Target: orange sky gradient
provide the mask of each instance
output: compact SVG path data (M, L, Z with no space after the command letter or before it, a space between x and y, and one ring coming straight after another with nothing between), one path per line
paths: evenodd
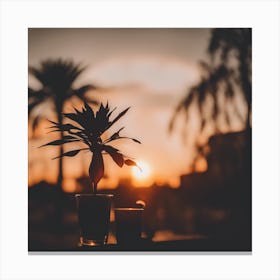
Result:
M197 62L205 57L205 51L210 33L207 29L95 29L29 29L29 65L36 66L42 59L53 58L70 58L77 62L82 62L89 67L77 82L76 86L88 83L92 83L102 87L101 90L93 91L89 93L102 102L108 102L113 107L117 107L116 113L129 106L130 110L121 120L110 129L111 133L121 127L126 126L122 134L139 139L142 145L128 141L119 141L117 146L123 153L143 162L149 166L149 173L146 177L141 179L134 174L131 167L120 168L110 159L105 156L105 172L108 177L101 180L100 187L115 187L121 178L131 178L133 186L148 186L154 183L161 184L169 184L174 187L178 187L180 175L188 173L193 156L193 152L187 144L183 142L181 132L183 125L183 119L179 121L173 134L168 134L168 125L176 106L184 95L187 89L197 81L199 77ZM46 134L48 122L42 122L36 135L35 139L29 138L29 186L44 180L55 182L57 174L58 162L50 159L58 154L58 149L47 147L39 149L37 147L57 137L55 134ZM74 158L65 158L64 163L64 189L68 191L75 191L75 179L82 175L87 175L90 158L90 153L81 153ZM79 107L77 100L73 99L71 103L66 104L64 112L73 112L73 106ZM54 117L48 104L40 108L49 118ZM34 87L38 87L37 82L29 76L29 84ZM205 161L197 168L201 170L206 168ZM70 150L72 144L66 144L64 150ZM193 128L195 131L197 120L193 119ZM188 137L192 138L192 131L188 131Z

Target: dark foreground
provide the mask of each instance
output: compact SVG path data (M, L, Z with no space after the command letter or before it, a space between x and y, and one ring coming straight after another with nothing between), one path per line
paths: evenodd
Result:
M179 240L165 241L158 241L156 242L144 239L142 239L139 243L133 244L122 245L114 244L109 244L102 246L91 247L83 246L78 246L71 248L35 248L29 248L29 252L87 252L92 251L99 252L111 252L109 251L118 252L240 252L251 252L252 250L251 244L247 242L239 240L223 240L203 238L198 238L194 239Z

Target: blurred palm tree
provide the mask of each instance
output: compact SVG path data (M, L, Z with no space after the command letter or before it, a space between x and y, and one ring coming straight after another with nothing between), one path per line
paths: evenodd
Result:
M210 59L206 62L200 62L201 72L201 77L199 82L189 89L185 97L178 105L170 124L171 131L178 115L182 114L186 120L185 131L195 135L192 143L195 149L195 155L192 165L193 172L199 158L207 158L211 154L212 160L208 164L220 165L223 171L217 176L213 172L214 180L218 183L221 178L227 195L222 198L230 211L230 215L226 223L233 238L251 246L252 220L252 142L251 131L252 97L252 36L250 28L220 28L212 30L207 52ZM211 143L211 136L220 133L231 132L238 129L243 131L235 134L220 135L220 142L216 142L216 148L213 148L214 136ZM190 129L191 121L198 119L197 131ZM232 173L227 175L225 166L230 159ZM242 141L237 141L238 138L230 138L234 135L242 136ZM231 157L231 153L237 153L243 156L238 155ZM212 167L208 166L208 172Z
M28 92L28 116L32 126L32 130L35 131L40 121L46 118L46 116L42 115L43 111L35 110L40 104L50 102L53 110L55 112L58 124L61 126L63 122L63 116L62 114L65 103L74 97L77 97L83 101L90 103L97 103L97 101L86 96L86 92L95 88L94 86L89 84L78 88L74 88L73 85L76 80L83 72L86 68L79 64L75 64L72 60L54 59L49 59L41 62L38 67L29 67L29 72L40 84L40 88L36 90L29 87ZM59 161L57 185L62 193L63 171L63 160L61 156ZM63 146L60 146L60 155L63 155ZM60 138L63 139L63 131L60 131Z
M178 116L182 113L185 117L185 128L187 132L190 124L190 114L197 114L200 125L196 139L199 139L209 133L209 127L213 134L219 133L226 124L229 131L231 129L233 122L241 124L250 138L251 124L252 83L252 37L250 28L220 28L212 30L211 36L207 51L209 58L208 62L200 62L201 72L201 77L199 82L188 90L187 94L178 105L170 122L170 131L174 130L174 124ZM201 153L201 144L195 142L197 153Z

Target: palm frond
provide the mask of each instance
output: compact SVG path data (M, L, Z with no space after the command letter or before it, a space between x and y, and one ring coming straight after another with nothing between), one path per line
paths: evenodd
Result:
M29 73L35 77L41 84L44 89L48 89L49 93L57 100L65 100L71 96L73 92L72 88L74 82L80 75L85 69L81 64L75 64L72 60L53 59L49 59L41 62L38 67L29 66Z
M96 86L90 84L86 84L88 85L85 85L73 90L72 93L73 96L77 96L77 97L81 98L85 97L85 94L89 91L98 89L96 87Z
M220 131L221 118L228 126L229 130L231 129L232 119L235 118L239 121L246 127L250 126L251 104L252 86L251 88L252 36L252 30L249 28L219 28L213 29L207 51L209 56L209 62L204 61L200 62L201 72L201 78L199 82L186 91L186 95L177 106L171 119L169 125L169 131L174 130L174 124L179 114L185 117L186 130L189 128L190 118L190 114L197 114L199 122L199 131L197 138L207 131L206 127L212 127L214 132ZM236 96L242 94L245 100L243 106L247 107L247 116L242 115L240 105L236 103ZM229 107L233 113L230 114ZM198 110L191 110L195 108ZM210 96L210 102L208 101Z

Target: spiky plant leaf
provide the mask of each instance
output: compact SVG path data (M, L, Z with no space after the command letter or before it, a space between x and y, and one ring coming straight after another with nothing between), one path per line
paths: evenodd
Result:
M68 143L75 142L79 142L80 140L72 136L64 136L63 138L58 140L52 141L41 146L39 147L49 146L51 145L56 146Z
M142 143L138 140L134 138L126 137L117 137L114 139L108 140L107 143L111 142L115 140L124 139L128 139L133 141L139 144L140 144Z
M142 172L142 169L138 166L136 162L130 159L126 159L124 162L124 164L130 166L134 166L138 167L141 172Z
M122 154L116 149L108 145L104 145L103 148L112 158L119 167L122 167L124 163L124 159Z
M105 143L110 142L119 138L120 138L120 134L119 136L120 132L125 128L123 127L120 129L111 136L104 142L107 142Z
M120 113L119 113L117 117L115 117L115 119L111 122L110 123L107 129L109 128L115 123L122 117L127 113L130 108L129 106L128 108L124 110Z
M137 165L135 161L128 159L124 161L125 164L129 166L136 166Z
M57 159L65 156L69 157L73 157L77 155L81 150L86 150L84 149L76 149L78 150L74 150L66 152L52 159Z
M60 158L65 156L72 157L78 154L82 150L90 150L93 154L89 169L89 173L90 179L94 187L95 193L98 183L104 175L104 165L102 152L104 152L110 155L113 160L119 167L123 167L124 164L131 166L138 166L135 162L127 159L118 149L106 144L111 141L119 139L129 139L140 144L140 141L134 138L120 136L120 132L125 128L121 128L106 140L102 140L101 135L122 117L126 114L129 108L126 109L119 113L111 122L110 117L113 111L110 111L108 101L105 106L101 103L98 110L95 113L91 107L85 101L84 106L81 110L74 108L75 113L65 113L62 115L76 124L78 124L78 126L69 123L61 124L53 121L49 121L54 125L48 128L53 128L52 132L63 131L61 132L69 133L61 139L50 142L42 146L57 145L62 145L66 143L81 142L87 145L87 148L70 151L62 154L55 158Z

